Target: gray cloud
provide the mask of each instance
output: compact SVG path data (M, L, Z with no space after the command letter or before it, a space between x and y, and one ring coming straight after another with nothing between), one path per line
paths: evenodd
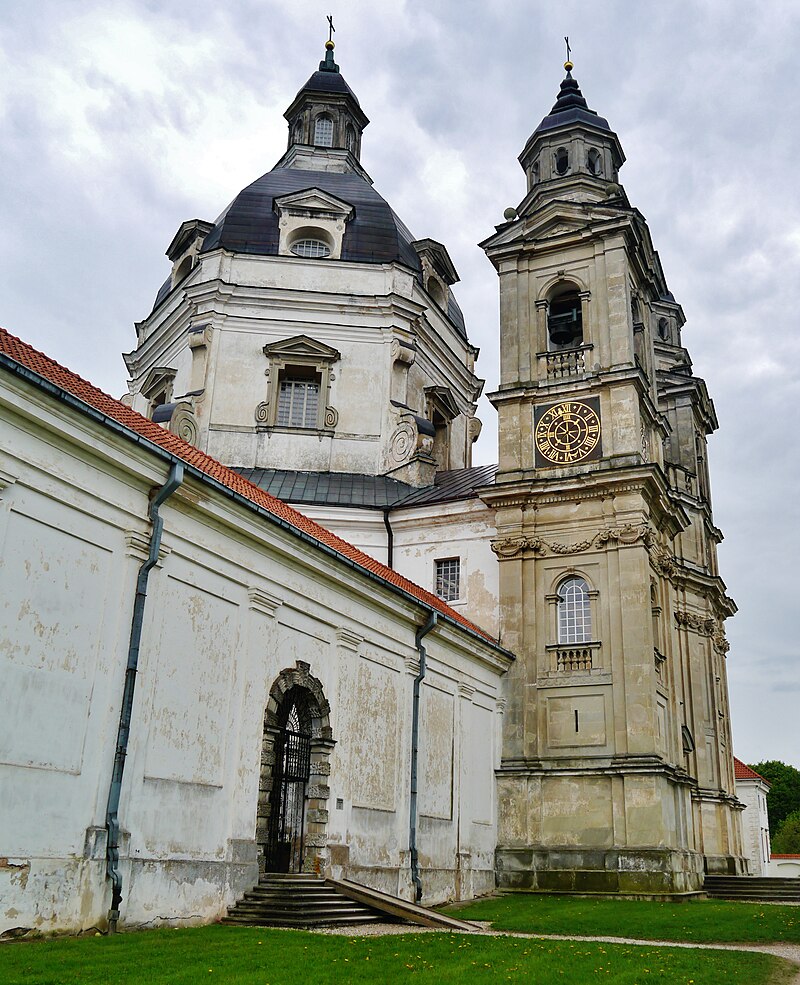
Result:
M365 135L363 159L377 186L417 236L432 236L447 243L462 279L457 292L490 390L497 380L497 276L476 245L525 190L516 156L554 99L562 76L563 34L570 34L578 79L590 105L611 121L629 157L621 176L631 200L647 217L670 285L689 318L684 335L698 375L706 377L722 424L710 447L716 520L728 537L720 550L722 572L741 610L729 625L729 667L737 753L744 759L782 758L800 765L800 744L792 701L798 682L794 557L800 555L797 401L800 394L800 340L796 295L800 274L800 212L796 162L800 159L799 12L795 3L677 2L471 2L405 0L389 6L361 1L295 4L244 0L229 6L198 0L191 9L163 2L12 4L0 25L0 142L2 324L113 393L126 389L120 352L134 345L131 322L146 315L169 268L163 252L182 219L215 217L237 191L273 165L285 147L283 111L321 58L327 12L334 11L338 61L372 122ZM493 411L485 405L481 460L494 459Z

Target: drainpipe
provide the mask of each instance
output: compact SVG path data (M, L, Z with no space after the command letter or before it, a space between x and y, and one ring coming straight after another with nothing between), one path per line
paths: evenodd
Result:
M148 556L140 568L137 579L126 671L114 761L106 811L107 846L106 851L106 874L112 883L112 902L108 913L109 933L116 932L122 894L122 878L119 869L119 824L118 813L122 781L130 732L130 727L149 573L158 560L163 528L163 519L159 514L160 507L182 484L184 477L184 465L174 461L166 482L151 501L148 514L152 527Z
M417 847L418 768L419 722L419 716L421 684L426 674L426 650L422 641L434 628L438 622L438 612L431 611L427 622L416 631L415 640L419 655L419 671L414 680L413 690L412 737L411 773L410 808L410 833L409 842L411 862L411 875L415 890L415 898L418 903L422 896L422 886L420 877Z
M387 567L391 569L393 568L393 549L394 539L393 530L389 519L390 513L390 509L387 508L383 510L383 517L384 523L387 533Z

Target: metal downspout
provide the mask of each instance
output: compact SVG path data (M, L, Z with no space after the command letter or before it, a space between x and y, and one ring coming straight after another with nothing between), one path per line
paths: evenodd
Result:
M160 506L183 484L184 468L182 463L174 461L166 482L151 501L148 514L152 527L148 556L140 568L137 579L125 678L113 769L109 791L106 814L107 845L106 852L106 873L112 884L112 900L108 915L109 932L113 933L116 929L122 896L122 879L119 869L119 824L118 813L122 782L130 731L130 727L149 573L158 560L164 521L159 513Z
M431 611L427 622L416 631L415 640L419 655L419 671L414 680L413 689L411 779L410 802L410 835L409 840L412 881L415 887L415 898L418 903L422 897L422 886L420 877L417 847L417 817L418 795L417 783L418 773L419 717L421 684L426 674L426 650L422 641L434 628L438 622L438 612Z
M393 530L390 521L390 509L387 508L383 510L383 517L384 523L387 533L387 567L391 569L393 568L393 553L394 539Z

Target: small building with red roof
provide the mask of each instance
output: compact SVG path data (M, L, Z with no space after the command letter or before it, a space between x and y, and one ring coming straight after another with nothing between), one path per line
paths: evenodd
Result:
M770 840L767 801L770 785L768 781L746 764L734 756L734 771L737 797L745 806L742 816L744 850L749 863L751 875L764 876L769 875L770 859Z

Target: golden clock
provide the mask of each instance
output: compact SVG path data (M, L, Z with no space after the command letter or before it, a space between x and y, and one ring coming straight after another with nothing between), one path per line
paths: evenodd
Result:
M599 458L601 453L601 431L599 398L589 398L582 400L566 400L559 403L537 408L535 414L535 444L537 467L567 465Z

